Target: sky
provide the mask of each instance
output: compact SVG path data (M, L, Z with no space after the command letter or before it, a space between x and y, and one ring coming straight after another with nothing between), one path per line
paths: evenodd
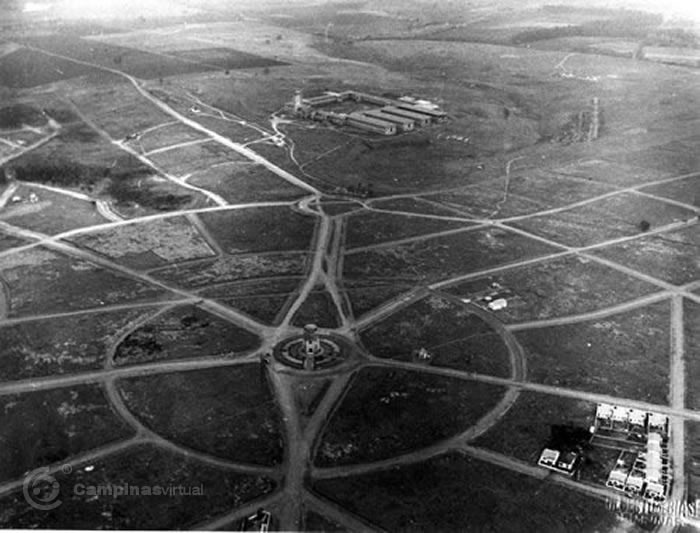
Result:
M175 0L24 0L25 11L37 12L51 9L58 16L69 18L117 17L152 16L174 16L192 14L198 11L192 8L184 7ZM543 0L542 4L606 5L610 7L635 7L663 13L668 16L679 15L683 17L692 19L700 23L700 0L547 0ZM222 7L236 8L237 0L222 0ZM310 0L295 0L299 3L310 3ZM493 0L492 5L498 5L498 0ZM189 4L196 5L196 1Z

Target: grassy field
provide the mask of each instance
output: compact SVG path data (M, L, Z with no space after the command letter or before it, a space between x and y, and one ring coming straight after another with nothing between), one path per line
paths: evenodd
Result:
M18 478L27 471L46 465L62 461L73 455L131 436L133 432L112 410L100 386L96 385L87 385L78 387L4 396L0 397L0 438L3 444L0 454L0 481L8 481Z
M164 266L170 263L211 257L215 254L204 239L188 220L183 217L170 218L150 221L146 224L128 224L97 232L90 232L71 239L75 243L111 258L122 264L138 268L139 265L145 265L149 268Z
M114 354L114 362L119 365L129 365L156 361L224 355L233 356L260 346L260 340L253 334L194 306L178 307L159 316L143 325L131 333L119 344Z
M8 286L10 294L10 316L20 316L40 313L63 312L70 310L87 309L109 304L169 299L168 294L162 289L113 273L81 260L74 260L40 248L35 248L0 259L0 273ZM82 294L81 298L74 298L77 290Z
M669 325L670 309L668 302L661 302L647 307L597 320L517 332L516 337L528 353L528 373L531 380L551 385L582 390L655 403L664 404L668 403L669 383L669 361L668 348L670 341Z
M356 476L317 481L312 485L316 491L388 531L457 531L470 532L499 531L552 533L562 531L606 531L617 522L613 512L607 510L603 502L540 480L454 453L423 462Z
M412 213L453 217L460 216L457 211L426 201L422 197L414 198L409 197L405 198L399 198L383 200L377 200L371 202L372 207L379 209L390 211L402 211Z
M0 372L0 380L13 380L52 376L98 369L104 367L106 355L121 331L130 324L144 316L144 312L132 310L61 317L27 322L19 324L6 326L0 329L3 343L0 347L0 357L3 362Z
M296 312L292 318L292 324L298 326L303 326L311 323L324 328L336 328L341 325L340 318L336 307L329 292L322 287L316 287L308 296Z
M303 280L299 278L274 278L211 286L203 290L199 294L208 297L245 313L257 319L270 324L276 323L280 313L295 294Z
M490 291L492 283L498 283L503 287L512 290L515 296L508 299L508 307L494 312L499 319L508 323L545 319L589 312L649 294L658 289L654 286L592 261L577 257L564 257L520 268L508 270L499 273L450 286L447 291L463 298L473 298L484 291Z
M504 392L500 387L411 371L371 367L360 371L352 382L340 405L333 414L319 442L315 463L320 466L332 466L370 462L385 459L425 447L465 431L474 424L496 404Z
M434 238L345 255L343 272L345 279L351 279L379 277L391 278L397 281L419 280L423 281L445 279L450 277L486 269L524 259L555 253L558 249L523 236L498 228L487 228L463 232L458 234Z
M350 301L353 313L355 317L361 316L394 297L411 290L413 286L409 284L394 283L390 280L382 279L375 280L369 279L359 279L357 280L346 280L343 284L344 291Z
M12 225L38 232L52 235L79 228L106 223L109 222L99 214L92 203L66 195L47 190L29 186L22 186L15 192L25 200L21 203L8 206L1 211L0 219ZM39 201L33 205L28 202L28 196L33 193L37 195Z
M543 448L548 444L552 425L569 425L588 429L594 420L595 412L595 404L585 401L522 391L517 402L496 425L474 441L475 445L514 457L532 464L535 464Z
M207 139L203 134L183 124L174 121L171 123L165 123L160 127L143 132L139 137L128 144L134 148L145 153L175 145L180 143L189 142Z
M179 527L192 527L272 492L276 487L275 481L265 477L221 470L151 445L140 445L114 456L96 461L90 471L78 469L70 474L57 474L56 478L61 487L60 497L62 504L49 512L31 508L20 490L3 498L2 502L6 511L2 516L2 526L10 528L50 528L67 529L71 528L92 529L99 527L118 529L138 528L145 529L173 529ZM93 498L81 489L91 487L105 487L111 485L117 487L131 486L142 487L175 487L173 495L165 493L147 496L127 495L120 497L105 496ZM196 486L203 492L203 496L178 494L177 489L181 486L192 492Z
M696 409L700 409L700 388L697 384L700 377L700 361L697 357L693 356L693 350L697 350L700 345L700 304L685 299L684 304L685 343L686 357L686 372L687 404L689 408ZM698 489L700 494L700 485Z
M257 201L280 201L293 200L304 196L306 192L276 175L263 166L247 162L231 162L217 167L196 171L188 181L193 185L205 188L214 192L233 204Z
M209 285L226 283L249 279L296 276L302 275L305 271L308 260L308 253L271 253L224 257L199 263L169 267L153 272L154 277L188 288L202 288Z
M241 161L241 157L235 152L208 138L204 138L202 143L182 146L147 155L153 162L166 173L180 177L188 175L196 171L213 167L233 161Z
M474 225L468 222L453 221L376 212L362 212L357 214L349 215L346 220L345 246L349 249L377 244L426 234L465 228Z
M12 236L0 233L0 252L8 250L22 245L27 244L28 241Z
M466 306L435 296L431 296L402 309L361 332L362 343L376 357L411 361L416 350L424 348L435 357L431 362L432 366L455 368L466 371L498 375L504 377L509 375L509 353L502 339L480 318L470 312Z
M700 207L700 191L697 184L698 177L694 176L669 183L654 185L640 189L644 192L692 205L696 207Z
M683 208L645 197L624 193L615 196L553 214L538 216L510 223L514 226L566 245L582 247L621 237L632 236L643 232L641 225L645 220L652 229L675 222L693 219L693 212Z
M306 250L310 248L316 222L316 217L305 215L284 207L263 207L252 209L242 209L218 212L201 213L200 218L223 249L228 253L250 253L268 251L277 251Z
M88 73L97 72L94 68L62 59L51 57L36 51L23 48L11 53L0 57L0 77L3 85L13 88L30 88L84 75Z
M700 246L700 233L697 224L679 230L640 238L633 241L608 247L595 251L595 255L615 261L654 277L674 284L681 285L698 279L700 275L700 263L697 259Z
M569 164L558 168L554 171L560 174L587 179L592 181L619 186L635 186L643 183L650 182L669 177L669 173L659 170L647 167L637 167L629 165L625 165L606 160L594 158Z
M283 447L281 421L277 406L258 363L220 369L204 370L123 380L119 382L119 388L128 406L146 426L168 439L190 448L237 462L271 465L278 464L282 461Z

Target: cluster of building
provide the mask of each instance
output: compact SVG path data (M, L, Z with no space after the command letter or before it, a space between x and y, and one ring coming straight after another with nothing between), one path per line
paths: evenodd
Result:
M308 98L303 97L301 91L297 91L292 105L295 114L301 117L321 121L327 121L339 125L348 125L365 131L387 135L394 135L398 133L411 131L418 127L423 127L446 118L446 113L430 102L409 97L403 97L399 99L392 99L355 91L333 92L328 91L322 95ZM378 107L346 113L340 113L319 108L330 105L343 103L347 101L370 104Z
M646 411L608 404L599 404L596 409L595 424L589 429L591 445L620 451L618 458L606 481L606 486L612 489L621 491L630 497L638 497L652 504L662 503L668 498L672 477L671 465L669 457L669 422L667 416ZM537 464L552 471L571 476L576 473L581 463L582 454L580 449L569 449L561 450L548 447L543 450Z
M605 486L624 492L630 496L638 496L652 503L660 503L665 501L668 495L672 477L668 450L669 432L668 417L657 413L649 413L641 410L625 408L608 404L599 404L596 413L595 430L605 441L610 448L611 441L619 441L617 448L621 450L615 466L609 474Z
M470 298L463 298L462 301L466 303L473 303L478 306L491 311L498 311L504 309L514 301L521 301L519 297L509 288L503 286L497 282L492 282L487 288L470 294Z

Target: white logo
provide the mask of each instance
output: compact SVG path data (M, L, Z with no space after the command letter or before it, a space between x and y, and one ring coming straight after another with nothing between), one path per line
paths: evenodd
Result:
M54 509L61 505L62 501L58 499L60 491L60 485L56 479L49 474L49 467L43 467L35 470L27 474L23 483L23 491L25 499L29 505L38 510L46 511Z

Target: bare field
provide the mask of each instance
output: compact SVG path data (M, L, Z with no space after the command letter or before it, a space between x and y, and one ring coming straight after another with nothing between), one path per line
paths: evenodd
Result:
M565 257L503 272L450 286L446 290L463 298L474 298L485 291L493 292L492 284L496 283L514 293L514 297L508 297L508 307L494 312L500 320L509 323L546 319L590 312L652 293L658 289L654 286L595 262L578 257Z
M700 208L700 185L697 183L700 177L697 175L669 183L654 185L640 189L643 192L677 201Z
M438 219L407 216L397 214L374 212L362 212L350 215L346 219L345 245L349 249L379 244L389 241L452 230L473 226L473 223Z
M178 122L166 123L159 127L157 126L144 132L135 140L129 143L132 147L146 153L182 143L206 139L204 135L189 127Z
M130 302L166 300L171 296L162 289L105 270L85 261L71 259L40 248L35 248L0 259L0 274L4 279L9 289L10 316L17 316L93 308L103 305ZM79 293L82 297L74 298Z
M118 339L120 333L132 323L144 317L149 311L132 310L79 315L32 321L0 328L0 336L3 340L0 353L3 363L0 373L0 381L4 381L53 376L99 369L105 365L108 352Z
M214 261L207 261L193 265L188 265L169 267L153 272L154 277L189 288L199 288L214 284L219 284L248 279L296 276L301 275L305 272L309 254L301 253L269 253L265 254L222 257Z
M646 197L625 193L552 214L533 217L509 223L513 226L568 246L583 247L617 238L636 235L643 232L642 224L645 220L651 229L678 222L689 220L695 216L692 211Z
M78 387L5 396L0 397L0 438L3 444L0 454L0 481L7 481L18 478L28 471L49 464L65 460L71 456L131 436L134 432L113 411L100 385L85 385ZM4 507L5 511L0 516L0 523L6 527L4 520L8 507Z
M74 243L114 259L123 264L137 268L141 265L151 268L162 266L175 262L207 258L216 254L190 222L183 217L173 217L173 218L154 220L144 224L137 223L124 225L102 231L86 233L71 239Z
M597 159L590 159L561 167L556 169L555 172L562 174L583 178L606 184L621 186L634 186L641 183L650 182L668 177L672 174L663 170L646 167L638 167L630 165L625 165L607 160Z
M556 252L558 249L499 228L488 228L463 232L458 234L428 239L346 255L344 261L344 278L351 279L381 277L392 278L396 281L445 279L451 277Z
M144 529L174 529L178 527L192 527L270 493L276 488L276 483L265 476L228 471L207 465L193 458L184 457L148 443L130 448L114 456L97 460L89 472L81 468L69 474L57 473L56 478L60 486L67 487L60 493L62 504L49 512L30 507L21 490L3 496L0 502L9 511L2 516L2 527L19 529L42 528L68 529L72 528L93 529L100 527L127 529L137 524ZM105 497L92 498L68 489L78 484L87 487L143 487L199 487L205 496L199 497L176 492L170 495L163 491L149 496L125 495L121 498Z
M498 423L474 441L475 445L508 455L534 465L549 439L552 425L566 424L588 429L594 420L595 412L595 404L590 402L523 391L515 404Z
M487 531L533 531L548 532L571 531L607 531L617 523L617 519L602 501L552 484L456 453L451 453L422 462L360 475L316 481L313 485L315 491L388 531L461 531L471 533Z
M700 304L685 299L684 304L684 322L685 346L686 354L690 354L690 357L686 356L686 372L687 404L689 408L696 409L700 409L700 387L697 386L700 381L700 359L692 353L700 344ZM698 491L700 494L700 486L698 486Z
M529 379L550 385L661 404L668 404L669 384L670 307L668 302L661 302L640 309L610 316L602 319L567 325L533 329L516 332L516 337L527 351Z
M697 224L679 230L653 235L596 250L594 254L617 262L659 279L678 285L688 283L700 278L700 255L697 251L700 247L700 231Z
M129 408L149 427L157 433L184 446L216 456L239 462L267 465L279 464L282 459L282 422L278 408L258 363L224 369L214 369L122 380L118 386Z
M184 176L200 170L232 161L241 161L241 155L219 144L208 138L202 137L203 143L177 146L172 149L147 155L152 161L166 172L178 176Z

